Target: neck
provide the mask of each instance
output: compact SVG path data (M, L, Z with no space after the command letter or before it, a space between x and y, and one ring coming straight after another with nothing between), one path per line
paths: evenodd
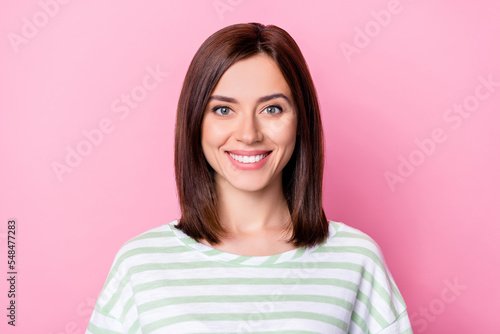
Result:
M287 230L290 218L290 213L283 192L281 178L281 174L264 188L254 191L246 191L233 187L230 183L216 182L216 186L219 205L218 209L221 223L228 232L230 237L249 236L271 233L278 233Z

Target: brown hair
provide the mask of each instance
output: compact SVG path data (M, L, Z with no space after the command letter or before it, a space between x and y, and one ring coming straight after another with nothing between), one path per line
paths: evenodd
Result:
M283 170L282 186L291 216L293 231L290 241L297 247L310 247L323 242L328 236L328 223L322 205L322 185L324 158L323 134L320 113L315 88L306 63L298 46L290 35L282 29L273 25L265 26L259 23L230 25L214 33L199 48L189 66L183 85L178 104L175 132L175 173L181 212L181 216L176 227L197 241L204 239L213 244L218 244L226 232L220 222L217 209L218 205L213 170L206 160L201 146L201 129L202 119L211 93L225 71L233 64L240 60L259 54L266 54L276 62L289 86L295 103L299 125L295 148L290 160Z

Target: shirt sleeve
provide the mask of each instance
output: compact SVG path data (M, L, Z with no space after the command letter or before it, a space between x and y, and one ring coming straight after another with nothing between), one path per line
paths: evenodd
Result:
M378 333L380 334L413 334L411 327L410 321L407 312L406 308L403 313L401 313L395 321L390 325Z
M350 333L395 334L413 334L407 311L407 307L386 263L380 247L372 238L358 230L354 230L355 232L346 233L342 235L345 236L344 250L359 254L360 258L356 262L361 264L362 268L361 275L363 279L359 279L357 295L353 305L353 310Z
M123 249L121 249L116 256L103 288L98 298L94 309L89 321L87 329L85 333L88 334L140 333L137 308L128 274L123 255Z
M374 252L376 256L378 264L373 272L373 278L377 277L379 281L376 292L385 290L387 294L384 299L386 300L386 305L389 305L389 309L387 309L383 312L380 315L390 322L375 334L413 334L409 317L407 312L407 308L402 296L388 268L381 250L378 245L374 242L375 247ZM380 298L376 298L373 302L382 304ZM372 295L379 297L385 295L381 293L375 293Z
M125 333L123 323L113 317L105 312L99 311L97 305L92 314L85 334L100 334L104 333L115 334L120 334Z

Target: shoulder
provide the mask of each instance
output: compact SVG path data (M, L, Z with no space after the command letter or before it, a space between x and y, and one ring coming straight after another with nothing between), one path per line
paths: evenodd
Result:
M173 221L150 229L126 241L119 249L115 256L97 303L102 308L106 305L114 305L123 290L126 289L130 279L130 275L133 270L139 266L146 265L152 261L156 261L159 253L163 252L173 243L172 238L173 234L169 226L177 221Z
M121 247L120 251L130 248L138 247L147 245L151 246L159 243L164 244L166 239L174 235L173 234L170 227L176 224L178 220L175 220L168 223L163 224L145 231L138 235L131 238L124 243Z
M327 251L358 254L358 256L377 262L383 262L383 257L381 249L375 240L365 233L360 230L343 223L329 220L330 228L330 233L329 237L323 245Z
M130 268L136 265L146 263L148 258L152 260L152 254L161 253L167 250L170 246L174 245L173 237L174 235L170 227L178 221L176 220L163 224L145 231L138 235L131 238L122 244L116 254L111 267L111 273L118 274L120 272L123 277Z
M378 332L385 327L384 333L401 333L398 329L405 329L410 328L405 302L388 268L379 245L368 235L360 230L339 222L329 221L331 233L328 240L317 250L326 254L324 261L337 263L338 267L346 268L350 276L355 277L353 281L359 284L356 289L358 291L354 308L358 315L365 321L365 325L373 332ZM383 321L374 318L371 309L373 308Z
M352 274L359 275L368 281L377 282L376 286L382 286L386 290L391 290L394 282L386 263L381 249L374 239L360 230L339 222L329 221L330 225L330 235L326 242L313 253L320 253L322 261L332 262L344 267Z

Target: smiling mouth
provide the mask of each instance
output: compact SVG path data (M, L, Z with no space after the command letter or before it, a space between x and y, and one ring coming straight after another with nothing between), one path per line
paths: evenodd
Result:
M243 155L239 155L228 152L225 152L232 158L237 161L241 163L249 164L258 162L265 158L265 157L271 153L271 151L268 152L263 154L257 155L249 155L251 156Z

